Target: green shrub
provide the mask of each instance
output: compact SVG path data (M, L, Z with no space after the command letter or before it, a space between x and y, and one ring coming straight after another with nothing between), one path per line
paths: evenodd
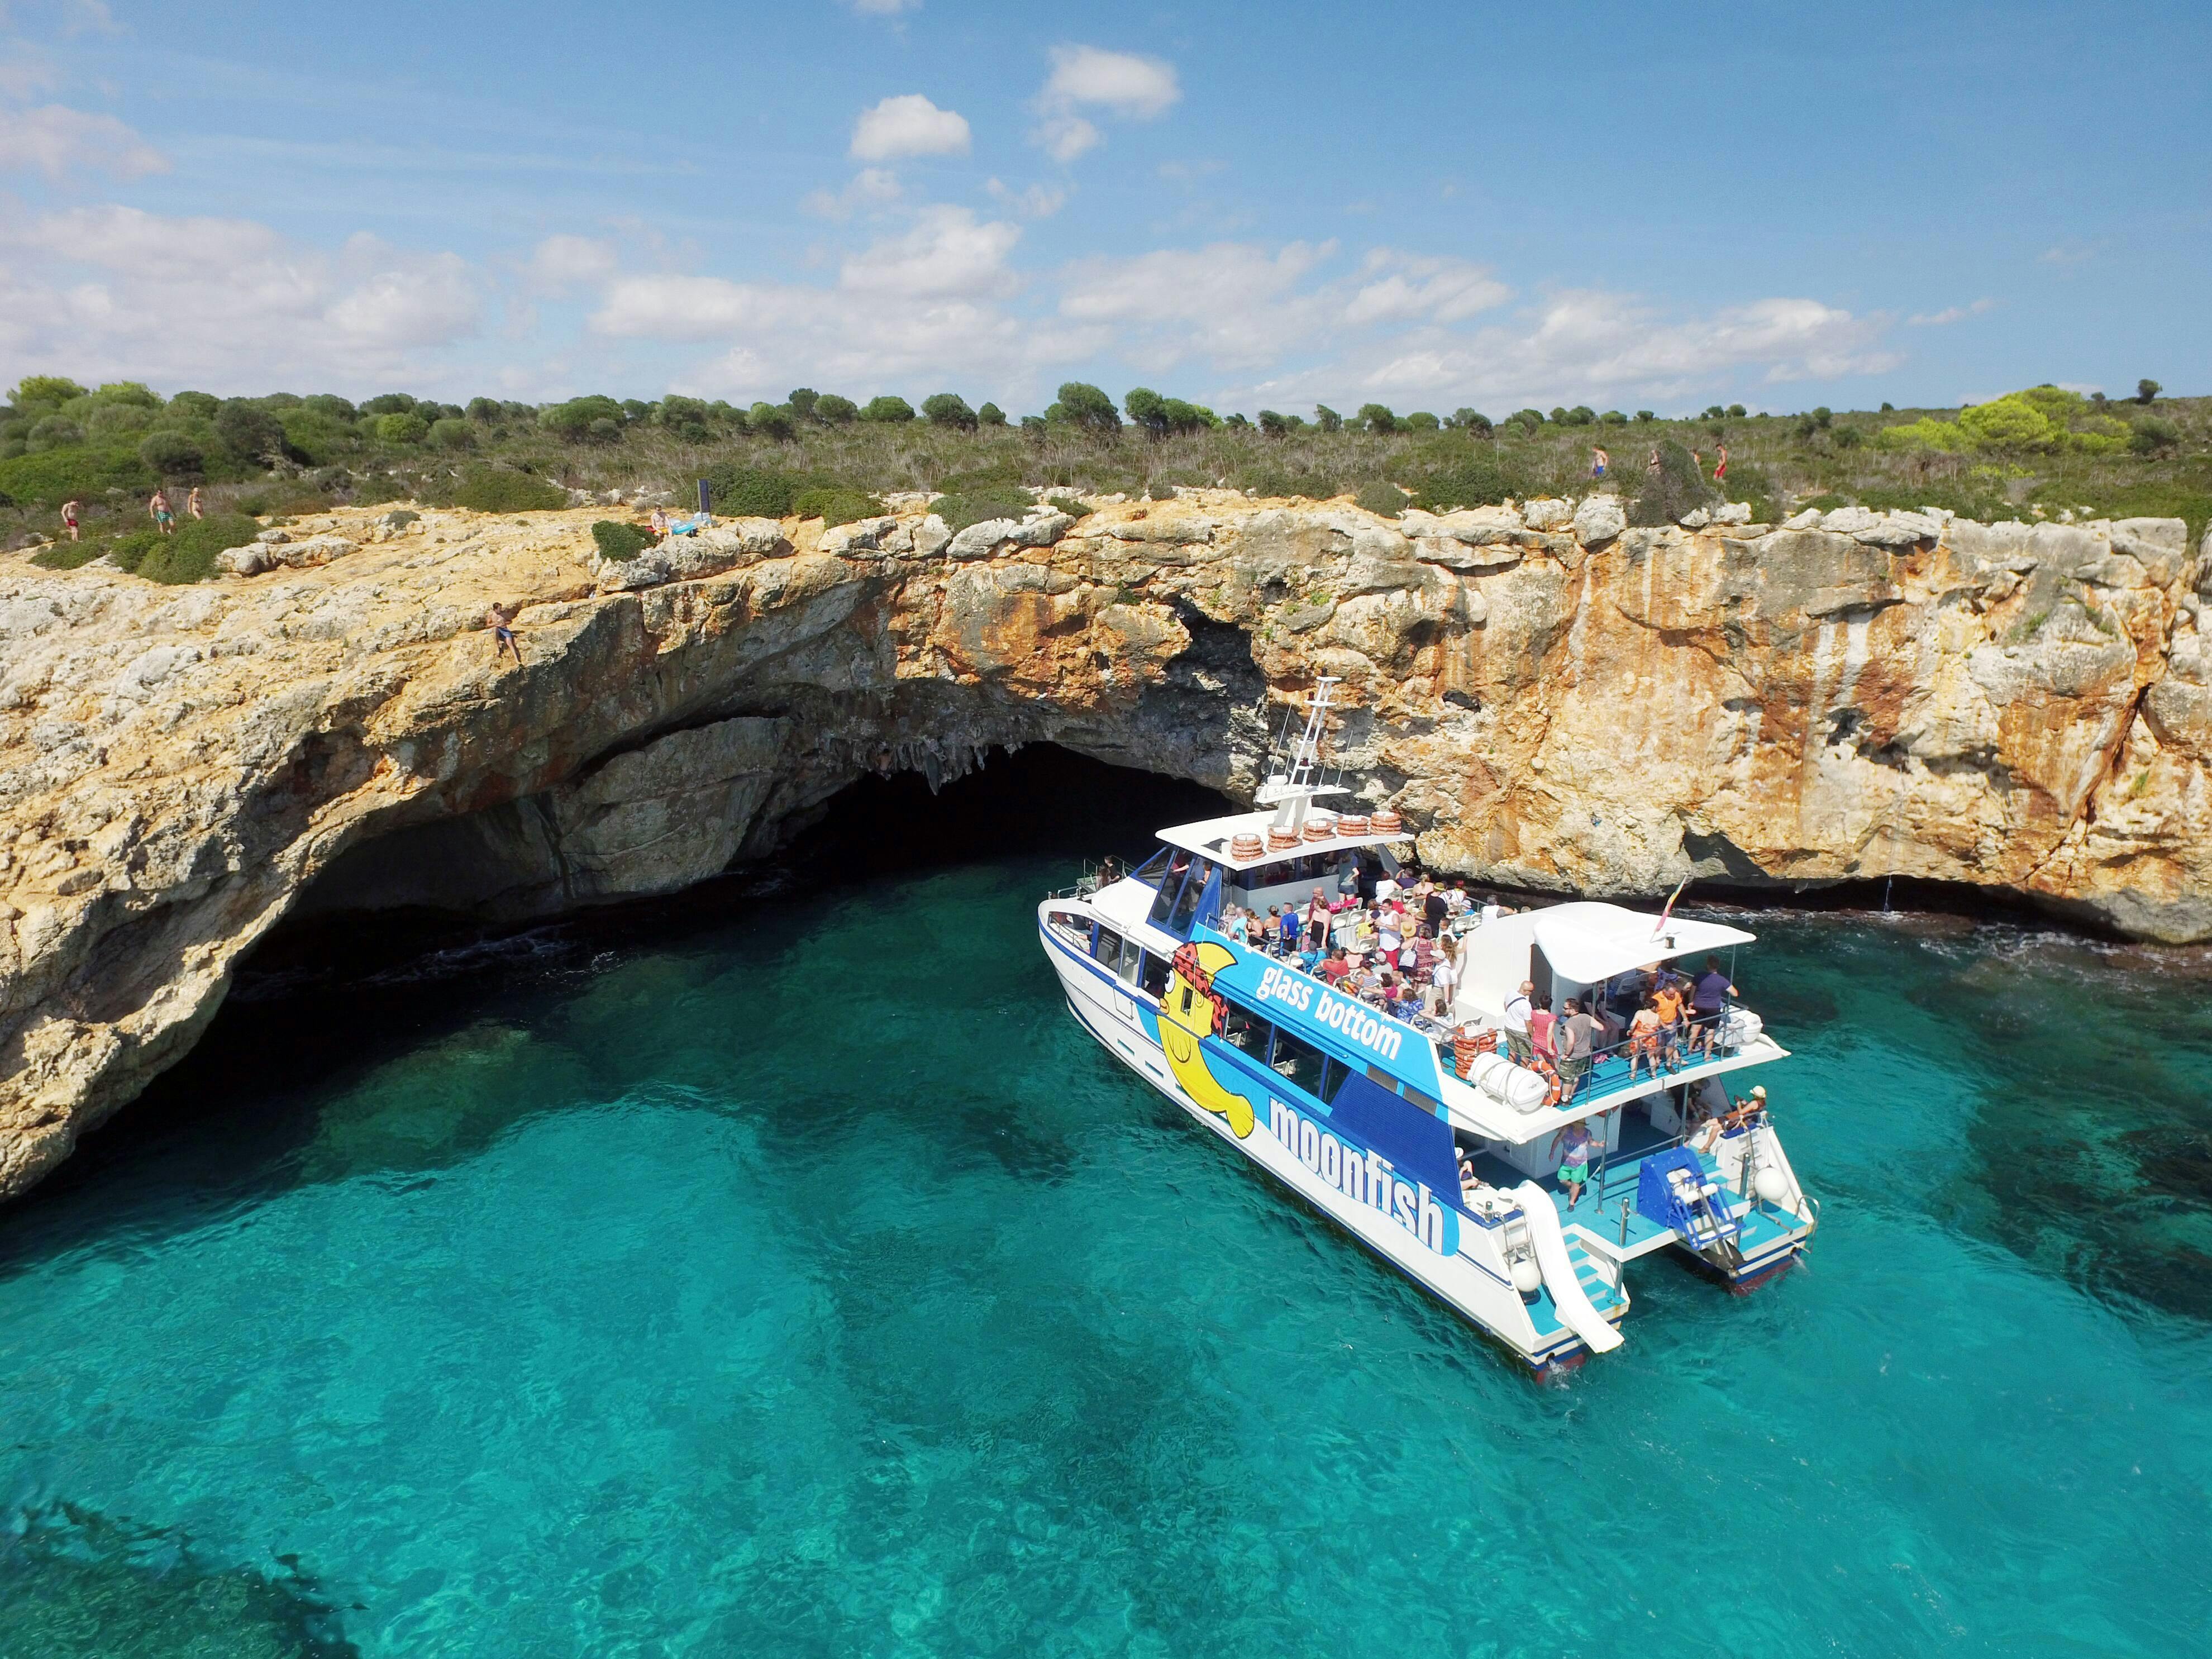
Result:
M1363 509L1386 518L1397 518L1411 502L1412 497L1394 483L1380 480L1369 483L1361 488L1356 497L1356 504Z
M359 410L362 415L373 416L410 412L415 409L417 400L410 394L394 392L374 396L360 404Z
M714 512L727 516L781 518L790 515L799 485L793 479L782 472L728 462L711 467L704 473Z
M427 438L430 430L429 423L414 412L384 415L375 417L375 431L378 441L389 445L402 446L418 444Z
M29 453L0 462L0 490L15 501L53 507L70 499L89 500L112 488L131 491L150 490L157 481L134 448L76 447L65 450Z
M1355 424L1362 429L1376 434L1387 434L1395 429L1398 424L1397 418L1388 407L1378 403L1370 403L1361 406L1355 418Z
M852 424L859 416L858 406L850 399L835 393L821 395L816 401L813 410L816 418L828 426L843 426Z
M100 556L106 549L103 544L82 541L73 543L63 541L46 546L32 556L31 563L42 568L62 571L76 569Z
M984 491L939 496L931 501L929 510L944 520L949 529L957 532L973 525L997 519L1021 520L1036 503L1024 492Z
M1661 465L1656 472L1646 470L1641 490L1630 507L1629 523L1643 526L1658 526L1674 523L1697 507L1717 501L1718 494L1686 447L1669 438L1658 444Z
M1008 425L1007 415L994 402L986 401L976 411L976 418L979 424L987 427L1004 428Z
M1163 476L1148 480L1146 491L1146 499L1158 501L1174 501L1176 497L1178 485L1171 478Z
M1048 497L1045 504L1072 518L1079 520L1091 514L1093 509L1072 496L1056 494Z
M85 433L79 424L67 416L57 414L46 416L31 424L26 437L27 447L33 453L44 453L57 449L77 447L84 442Z
M922 416L933 426L971 432L979 425L979 416L957 393L940 392L926 398L921 406Z
M87 436L93 441L112 441L143 432L150 423L155 411L139 404L124 403L101 405L92 410L84 424Z
M1442 422L1432 411L1419 410L1408 415L1401 423L1405 429L1418 431L1434 432L1441 429Z
M464 451L474 447L475 434L469 422L464 418L444 417L432 423L428 434L429 441L437 447L449 451Z
M2130 449L2138 454L2154 454L2178 447L2181 438L2180 429L2173 422L2154 415L2145 415L2136 418L2129 441Z
M558 508L568 505L567 492L543 478L507 468L481 466L469 468L451 494L455 506L477 512L500 514ZM377 486L365 483L356 501L371 502L404 498L404 492L395 488L391 494L370 494Z
M137 454L149 471L166 480L196 482L204 476L204 456L200 446L185 434L173 431L157 431L148 435L137 445Z
M1651 422L1656 418L1654 411L1648 410L1640 410L1635 412L1634 420L1639 423Z
M2135 400L2137 404L2147 406L2153 403L2163 389L2160 382L2147 378L2139 380Z
M840 484L811 486L794 494L789 511L793 517L822 519L825 529L843 524L883 516L886 510L881 500L872 493Z
M592 526L592 534L599 558L611 561L627 561L653 544L653 538L648 531L633 524L600 520Z
M915 417L915 410L903 398L890 394L883 394L872 398L868 404L859 411L858 418L862 421L877 423L901 423L913 421Z
M1315 410L1315 422L1319 430L1324 433L1333 434L1341 431L1344 423L1342 416L1329 406L1316 404Z
M780 442L790 440L796 433L798 422L790 410L762 401L754 403L747 411L747 426L750 431Z
M1523 494L1518 481L1502 466L1493 450L1467 455L1437 468L1418 481L1412 504L1425 511L1441 513L1468 507L1498 504Z

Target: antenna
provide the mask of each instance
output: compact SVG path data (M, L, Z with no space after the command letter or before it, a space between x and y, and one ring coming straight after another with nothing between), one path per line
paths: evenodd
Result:
M1275 805L1279 806L1273 827L1287 830L1301 830L1307 805L1317 793L1343 793L1342 788L1327 785L1322 779L1318 755L1326 730L1326 714L1334 705L1335 688L1341 683L1339 677L1319 676L1308 705L1304 727L1294 740L1290 739L1291 710L1286 710L1283 732L1288 746L1284 769L1270 771L1267 782L1255 793L1255 802L1262 805Z

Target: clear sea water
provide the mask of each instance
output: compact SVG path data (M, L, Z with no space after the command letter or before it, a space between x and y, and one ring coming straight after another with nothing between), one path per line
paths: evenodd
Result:
M0 1655L1361 1654L2168 1655L2204 1650L2212 1624L2212 985L2199 956L2116 951L2016 927L1769 915L1737 978L1797 1056L1771 1078L1793 1158L1827 1215L1808 1265L1742 1298L1661 1257L1638 1265L1626 1348L1545 1387L1197 1132L1073 1024L1031 935L1032 901L1083 850L1138 848L1159 806L1094 786L1011 841L933 867L825 870L460 948L319 936L249 976L202 1051L0 1225Z

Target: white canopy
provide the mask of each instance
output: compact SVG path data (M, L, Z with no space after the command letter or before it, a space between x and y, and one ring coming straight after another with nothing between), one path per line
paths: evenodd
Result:
M1534 913L1533 936L1556 975L1586 986L1662 960L1755 941L1755 934L1717 922L1675 916L1662 924L1658 917L1599 902L1571 902Z

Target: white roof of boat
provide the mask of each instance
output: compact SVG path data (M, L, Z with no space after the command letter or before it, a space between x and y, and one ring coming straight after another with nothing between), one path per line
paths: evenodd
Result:
M1215 860L1232 870L1241 871L1302 855L1356 848L1385 847L1411 840L1410 831L1349 837L1334 835L1322 841L1302 841L1297 848L1267 851L1265 846L1267 830L1275 814L1264 809L1159 830L1158 838L1164 843ZM1262 851L1258 857L1241 860L1230 855L1231 840L1239 833L1257 834L1262 841Z
M1571 981L1591 984L1663 959L1755 941L1751 933L1720 923L1678 916L1665 919L1602 902L1582 901L1558 904L1534 913L1533 934L1553 970Z

